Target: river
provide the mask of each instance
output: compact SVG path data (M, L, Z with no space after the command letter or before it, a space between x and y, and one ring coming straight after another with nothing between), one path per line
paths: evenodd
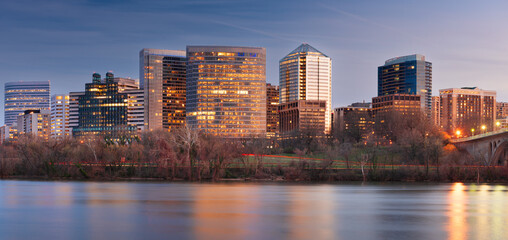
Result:
M315 239L473 239L508 239L508 187L504 185L481 185L456 183L450 184L359 184L292 184L258 183L175 183L125 182L57 182L0 180L0 239Z

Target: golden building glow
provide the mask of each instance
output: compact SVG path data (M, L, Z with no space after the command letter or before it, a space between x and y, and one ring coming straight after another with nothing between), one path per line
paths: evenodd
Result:
M187 123L190 127L198 129L206 133L231 138L242 138L256 136L266 136L266 85L265 78L266 52L265 48L240 47L187 46L188 63L187 70Z

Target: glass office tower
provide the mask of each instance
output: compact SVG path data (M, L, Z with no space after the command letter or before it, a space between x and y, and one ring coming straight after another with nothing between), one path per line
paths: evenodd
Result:
M187 46L187 53L188 60L187 71L187 124L191 127L213 135L230 138L242 138L266 135L266 48L250 47L206 46Z
M140 50L140 88L144 88L145 98L144 102L145 106L145 129L152 131L158 129L168 129L169 132L173 128L185 127L186 113L185 105L186 101L186 55L185 51L177 50L145 49Z
M85 94L79 97L79 123L78 127L72 129L73 135L77 137L86 136L95 136L93 135L103 136L115 140L121 137L130 138L135 134L136 126L128 126L128 95L125 93L119 93L118 83L114 81L114 75L108 71L105 78L102 82L100 74L94 72L92 83L85 84Z
M431 113L432 77L432 63L426 61L425 56L417 54L405 56L398 57L387 60L384 65L378 67L378 97L393 94L407 94L420 95L421 99L421 108L430 119Z
M308 44L304 43L279 61L280 99L280 104L301 100L311 100L326 101L324 133L330 133L331 129L331 96L332 62L331 58L316 49Z
M4 107L5 125L11 126L17 122L17 118L19 115L23 115L25 110L50 110L50 81L28 81L30 82L21 81L19 82L11 82L5 83L5 103Z

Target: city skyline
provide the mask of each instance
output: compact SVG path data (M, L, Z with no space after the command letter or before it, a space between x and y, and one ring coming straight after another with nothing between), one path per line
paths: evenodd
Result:
M297 5L284 2L238 1L203 2L197 1L165 2L133 2L56 1L44 2L21 1L0 3L0 12L3 20L0 26L5 34L1 41L0 69L3 73L1 84L16 81L51 81L51 95L80 91L92 72L105 72L111 70L118 76L138 79L138 52L143 48L170 49L183 49L188 45L222 45L263 47L267 49L267 83L278 84L278 61L302 42L306 42L329 55L334 61L332 72L332 108L348 105L352 102L367 100L376 95L377 67L388 58L418 53L426 56L433 64L433 91L435 96L439 89L473 86L497 91L499 101L508 101L508 84L502 68L508 64L505 54L508 49L502 43L508 40L508 34L498 30L503 28L502 23L508 20L503 11L508 4L500 1L488 5L466 0L459 5L434 1L422 3L402 2L385 6L379 2L337 3L329 1L312 2L298 1ZM174 24L164 24L166 19L173 19ZM5 122L0 115L0 124Z

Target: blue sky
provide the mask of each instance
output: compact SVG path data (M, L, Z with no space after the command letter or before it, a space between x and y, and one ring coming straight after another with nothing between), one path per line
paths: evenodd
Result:
M484 89L497 90L499 101L508 101L508 13L508 1L475 1L467 0L431 1L413 1L409 0L393 1L298 1L230 0L208 1L204 0L110 1L61 0L49 1L1 0L0 5L0 67L1 99L3 108L3 86L4 82L24 80L28 81L51 80L52 94L82 91L85 83L91 81L91 73L113 71L116 76L138 78L138 53L141 48L184 49L186 45L221 45L258 46L267 48L267 82L278 84L278 61L302 42L307 42L333 59L333 92L332 106L336 107L364 100L369 101L377 92L377 67L389 58L416 53L424 54L433 64L433 95L438 95L438 90L451 87L476 86ZM2 109L0 125L4 118Z

